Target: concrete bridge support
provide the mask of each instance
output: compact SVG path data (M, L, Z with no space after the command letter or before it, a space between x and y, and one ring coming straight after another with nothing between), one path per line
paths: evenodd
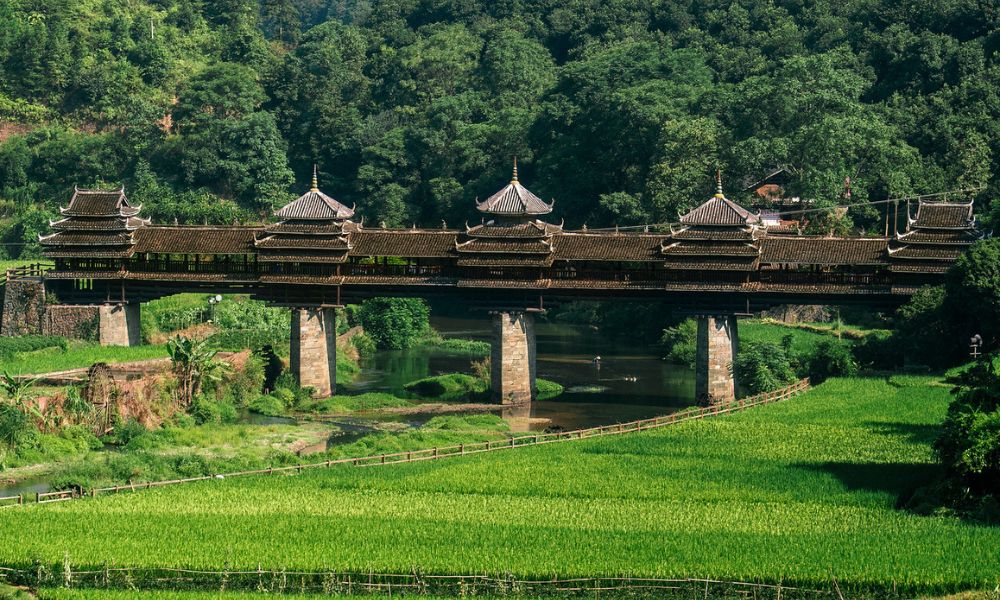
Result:
M140 319L140 303L128 303L126 304L102 305L98 307L98 336L101 346L135 346L141 344Z
M292 310L290 369L301 387L314 387L316 397L324 397L332 395L336 390L336 316L333 308L300 308Z
M495 401L502 404L519 404L531 401L535 395L536 381L536 345L533 314L525 311L504 311L493 313L493 336L491 348L491 378L492 396Z
M724 315L720 316L698 316L697 321L696 392L696 399L703 403L719 403L735 400L736 382L734 367L734 361L737 355L739 342L738 336L737 319L735 315Z

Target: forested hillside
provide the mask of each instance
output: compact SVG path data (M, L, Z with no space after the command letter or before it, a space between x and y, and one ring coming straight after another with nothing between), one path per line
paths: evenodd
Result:
M212 0L0 0L0 259L37 253L36 238L75 186L123 186L156 222L253 221L304 188L316 162L324 190L357 209L369 224L455 226L473 217L473 199L494 192L509 175L511 155L519 156L523 180L543 198L556 198L556 213L571 227L670 221L710 191L714 167L723 167L728 195L740 199L741 181L782 165L791 173L790 192L819 203L840 202L845 176L852 179L854 201L988 184L1000 165L1000 10L994 0L739 0ZM850 216L859 228L879 229L877 211L852 210ZM980 211L997 187L980 196Z

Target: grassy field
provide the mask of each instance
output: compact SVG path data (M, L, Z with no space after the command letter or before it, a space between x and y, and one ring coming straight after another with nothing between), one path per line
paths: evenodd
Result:
M929 445L949 401L948 388L931 378L907 377L890 379L835 379L794 400L735 415L633 435L583 441L459 459L371 469L344 468L287 477L219 481L0 513L0 564L31 565L36 559L55 563L68 556L75 565L234 567L352 569L381 572L508 573L521 577L608 575L689 576L748 581L774 581L827 588L833 574L845 589L894 587L916 593L992 587L1000 583L1000 528L975 525L947 516L919 516L896 507L901 497L938 476Z
M118 363L168 357L164 345L153 345L129 347L103 347L93 343L74 343L66 350L51 348L30 352L19 353L12 359L4 361L0 368L15 374L41 373L88 367L97 362Z
M835 339L833 335L820 333L799 329L754 321L742 321L738 324L740 340L742 342L765 342L781 346L783 338L791 335L793 352L800 354L811 352L820 342Z

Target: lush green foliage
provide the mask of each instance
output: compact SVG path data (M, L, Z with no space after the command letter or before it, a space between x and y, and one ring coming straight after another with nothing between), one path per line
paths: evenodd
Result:
M60 588L40 589L35 596L40 600L205 600L266 600L272 598L274 594L264 593L240 592L218 592L175 591L101 590L93 589L79 590ZM325 595L282 594L281 598L289 600L310 600L329 597ZM344 600L363 600L368 597L343 595L338 597ZM31 600L30 596L26 595L22 597L15 596L10 600ZM425 600L441 600L443 599L427 596ZM1 594L0 599L6 600Z
M764 342L743 344L734 364L737 382L750 394L772 391L796 381L796 376L783 347Z
M410 347L430 331L429 318L429 308L425 300L417 298L398 298L378 297L363 301L358 312L358 318L366 333L379 349L401 349Z
M32 336L10 337L0 337L0 360L5 361L12 359L15 353L22 352L28 352L48 348L59 348L65 351L69 348L66 339L54 336L30 335Z
M403 389L420 397L446 400L465 398L487 392L487 383L478 378L470 375L459 373L454 373L429 377L405 384Z
M982 336L986 348L994 352L1000 344L1000 238L993 237L976 243L965 254L960 257L949 272L946 284L946 297L945 308L954 322L955 346L967 351L967 339L978 333Z
M806 360L806 370L813 382L819 383L833 376L852 376L857 374L858 368L850 347L847 343L836 340L826 340L819 343Z
M222 362L215 359L217 351L208 347L204 340L195 340L182 336L176 336L167 342L167 352L171 359L172 369L178 380L181 404L186 407L192 403L201 391L203 385L208 381L221 379L225 366Z
M995 351L1000 343L1000 268L1000 238L994 237L975 243L966 254L960 257L949 272L944 286L925 288L914 295L910 302L899 309L897 319L900 338L909 360L934 367L951 366L960 363L969 355L969 339L978 333L983 339L985 351Z
M556 211L572 226L666 222L710 192L710 171L718 164L735 180L760 176L776 164L788 167L788 191L823 207L839 201L844 178L850 174L855 201L986 183L997 170L1000 79L994 36L997 14L976 3L948 2L905 7L889 1L792 5L762 3L669 5L633 0L613 3L530 0L515 3L474 0L445 4L404 0L333 2L309 0L198 2L191 0L142 0L126 4L106 0L3 0L0 11L0 118L24 132L0 144L1 236L13 256L38 252L36 237L74 186L123 185L159 221L248 220L306 186L313 162L318 162L323 185L374 223L460 223L472 214L473 199L491 193L506 178L513 153L521 157L523 178L543 197L557 196ZM849 213L858 226L877 230L880 211L860 208ZM815 231L843 230L848 224L831 213L810 220Z
M1000 374L995 363L989 360L983 360L975 363L957 377L956 399L950 405L941 436L937 440L935 448L952 481L951 496L961 505L980 505L990 512L981 516L1000 522Z
M611 574L705 576L723 579L762 580L828 586L831 571L843 587L895 585L899 590L977 588L995 586L1000 532L947 517L919 517L895 508L901 496L939 476L930 445L949 400L948 390L928 378L909 377L903 386L879 379L833 379L796 400L743 413L644 433L384 469L338 469L285 478L219 481L98 500L0 513L0 560L9 563L63 560L67 551L74 564L229 566L304 568L409 569L417 565L424 572L512 573L521 576ZM437 429L433 443L448 440L448 429ZM399 447L408 442L387 439L379 447ZM26 526L38 534L26 539L18 533ZM741 552L719 553L718 548L738 545Z

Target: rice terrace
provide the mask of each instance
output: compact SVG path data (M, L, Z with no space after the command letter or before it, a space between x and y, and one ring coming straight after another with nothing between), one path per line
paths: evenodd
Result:
M648 598L788 600L909 599L1000 600L1000 242L994 234L1000 221L1000 14L989 2L564 0L58 0L0 0L0 600L321 598Z

